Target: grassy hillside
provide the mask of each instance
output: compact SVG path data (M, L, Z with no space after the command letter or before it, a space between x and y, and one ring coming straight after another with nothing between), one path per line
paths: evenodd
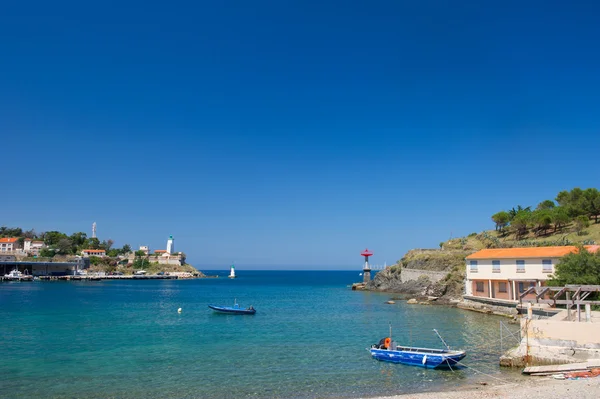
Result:
M456 250L460 249L470 251L474 251L486 248L500 248L561 245L591 244L600 243L600 224L592 224L579 234L574 231L574 227L570 224L555 233L551 231L545 235L537 235L530 231L517 241L514 234L501 233L493 230L486 231L479 233L473 233L465 237L452 239L440 244L443 250Z

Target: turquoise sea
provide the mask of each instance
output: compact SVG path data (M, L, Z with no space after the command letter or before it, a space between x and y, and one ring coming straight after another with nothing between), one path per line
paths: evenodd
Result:
M226 279L227 271L204 272L222 277L205 279L150 281L40 282L0 283L0 398L289 398L357 398L442 389L494 379L467 368L455 371L438 371L372 361L366 348L388 335L391 322L394 340L406 345L442 347L432 329L437 328L451 347L469 349L465 364L481 372L503 379L516 379L516 375L497 367L500 350L500 322L506 319L440 306L407 305L403 300L388 306L389 294L353 291L347 286L362 279L357 271L237 271L238 279ZM209 310L208 304L232 305L235 300L243 306L253 305L258 311L254 316L221 315Z

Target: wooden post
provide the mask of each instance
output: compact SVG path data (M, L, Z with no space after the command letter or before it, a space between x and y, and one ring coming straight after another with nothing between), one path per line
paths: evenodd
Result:
M527 317L530 321L532 318L532 304L533 303L529 302L527 304Z
M566 293L567 307L567 320L570 321L571 319L571 310L570 312L571 305L568 303L570 299L570 293L568 290Z
M591 322L591 306L588 302L588 304L585 304L586 322Z

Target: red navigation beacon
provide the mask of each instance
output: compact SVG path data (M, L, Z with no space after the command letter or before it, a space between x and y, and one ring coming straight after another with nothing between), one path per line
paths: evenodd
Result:
M364 256L365 260L365 263L363 269L363 282L366 283L371 280L370 279L370 273L371 271L370 266L368 261L369 257L373 255L373 252L368 250L369 249L365 249L362 253L361 251L361 256Z

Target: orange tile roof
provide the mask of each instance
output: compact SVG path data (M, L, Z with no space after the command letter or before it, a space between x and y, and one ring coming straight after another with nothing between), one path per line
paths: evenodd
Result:
M0 243L13 243L17 241L19 239L17 238L0 238Z
M512 248L490 249L483 249L466 257L466 259L492 259L515 258L560 258L570 253L577 252L577 246L550 246L548 247L528 247ZM596 252L600 246L596 245L592 246L585 246L586 249L591 252Z
M168 251L164 250L156 250L153 252L158 253L165 253Z
M84 249L83 252L96 252L94 253L107 252L104 250L100 250L88 249Z

